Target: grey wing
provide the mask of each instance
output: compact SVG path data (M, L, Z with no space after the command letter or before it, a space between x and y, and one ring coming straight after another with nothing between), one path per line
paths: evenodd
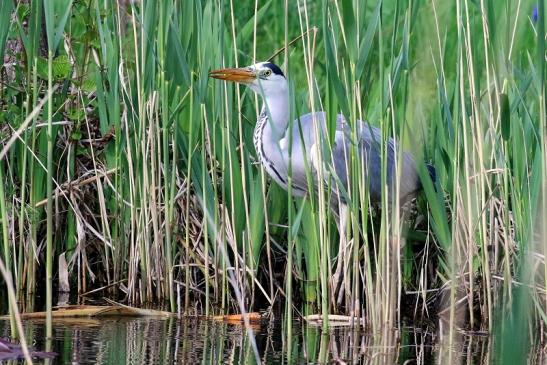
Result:
M381 200L382 183L381 178L381 144L382 138L380 129L362 121L357 121L357 139L351 139L351 128L342 115L337 115L335 139L331 149L328 148L326 130L326 116L324 112L317 112L303 115L296 120L293 126L293 149L292 153L293 179L294 183L303 186L307 186L306 169L312 168L315 189L317 188L318 172L321 171L323 179L328 181L333 191L333 203L337 204L338 199L346 201L348 185L348 173L352 168L350 157L351 148L358 146L359 159L361 175L359 179L364 182L368 189L371 202L378 204ZM403 151L399 184L399 196L401 200L406 200L421 188L416 170L416 165L414 160L408 152ZM393 187L396 181L396 157L398 144L390 137L387 142L387 180L391 196L393 192ZM307 156L307 158L294 158L297 156ZM318 134L320 143L315 139Z
M342 202L346 200L348 185L348 172L353 168L349 157L351 149L358 145L359 163L361 164L359 180L363 181L368 189L371 202L378 204L381 200L382 185L381 176L381 144L382 138L380 130L362 121L357 121L357 140L352 140L350 127L345 121L342 115L338 115L337 122L337 129L330 159L335 175L333 180L336 184L336 192ZM399 184L399 196L401 200L406 200L420 188L419 181L414 160L409 153L403 151ZM396 150L398 144L390 137L387 141L387 179L391 197L396 179L396 154L400 152Z

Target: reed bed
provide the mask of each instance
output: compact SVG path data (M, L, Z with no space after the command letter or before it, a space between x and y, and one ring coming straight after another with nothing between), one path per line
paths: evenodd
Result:
M35 295L44 295L48 310L64 283L80 295L103 296L134 305L166 304L171 311L183 314L215 314L282 308L289 332L293 315L346 314L362 317L373 333L400 326L402 316L443 318L449 328L483 330L504 334L496 344L502 352L518 337L524 354L531 337L545 330L547 302L546 230L547 204L547 156L545 84L545 31L544 2L531 0L379 1L164 1L59 0L55 1L5 1L0 4L0 54L4 55L0 88L0 178L1 258L24 310L31 309ZM319 186L317 195L297 200L270 181L256 162L251 136L261 101L243 88L208 79L211 68L248 65L266 59L282 46L286 51L272 60L283 67L290 84L292 117L311 111L326 110L330 123L342 112L348 121L361 119L381 128L384 137L394 136L406 150L436 167L437 181L432 183L423 164L420 174L424 190L408 208L390 204L387 187L380 207L370 207L360 161L354 157L348 194L350 215L345 232L347 246L340 248L341 241L329 209L329 184ZM375 345L387 345L398 335L394 333ZM385 182L387 157L384 152L381 177Z

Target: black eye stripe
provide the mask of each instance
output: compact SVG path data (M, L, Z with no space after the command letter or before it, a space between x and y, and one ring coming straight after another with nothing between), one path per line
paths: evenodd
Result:
M267 62L263 64L263 65L269 68L274 74L279 75L284 77L284 75L280 68L278 66L271 62Z

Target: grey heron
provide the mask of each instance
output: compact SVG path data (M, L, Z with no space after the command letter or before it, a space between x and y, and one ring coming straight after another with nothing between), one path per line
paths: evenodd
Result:
M337 116L334 142L330 151L322 154L322 139L326 138L326 114L322 111L302 115L292 123L292 136L289 132L289 90L287 80L279 67L271 62L263 62L242 68L227 68L210 71L210 76L217 79L245 84L263 99L263 106L255 127L253 138L257 156L268 175L287 191L289 179L289 164L291 168L291 191L294 196L304 197L308 192L307 170L312 169L315 183L320 180L316 173L323 167L324 176L334 172L336 176L332 185L331 206L335 214L341 217L339 210L345 203L345 199L341 191L347 191L350 161L351 128L341 114ZM356 128L358 149L361 161L364 167L362 177L367 183L371 203L380 203L382 187L381 176L381 130L358 119ZM398 192L399 199L403 202L412 197L421 187L414 158L407 152L402 152L402 160L400 166ZM390 137L387 141L387 183L391 197L396 179L396 156L398 144ZM427 164L431 176L434 180L434 169ZM329 160L326 166L319 166Z

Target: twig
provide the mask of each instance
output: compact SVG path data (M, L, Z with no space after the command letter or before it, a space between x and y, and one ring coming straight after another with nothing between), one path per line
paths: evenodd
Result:
M312 27L305 32L300 35L292 40L292 41L288 43L287 47L290 46L302 38L310 32L314 31L314 35L317 33L318 29L317 27ZM269 62L285 50L285 45L274 52L274 54L267 59L267 62Z
M18 333L18 337L24 356L25 360L27 364L32 364L32 362L26 341L25 337L25 333L22 324L17 304L16 296L15 292L13 288L11 274L5 266L1 258L0 259L0 273L3 278L7 288L8 296L8 300L11 307L12 313L10 313L13 317L15 322Z
M0 153L0 160L2 160L9 150L12 144L18 139L20 135L27 127L40 112L45 104L48 100L49 95L51 95L55 92L59 85L55 85L51 91L51 93L46 94L38 104L27 117L17 130L11 137L4 147Z
M114 168L107 171L85 179L80 181L76 180L64 183L53 193L56 195L61 191L64 196L67 192L67 188L74 186L78 186L78 187L86 185L109 175L117 171L117 168ZM36 203L35 207L37 208L42 206L46 204L48 199L46 198Z
M80 296L87 296L93 293L107 289L128 280L127 278L123 279L122 279L110 284L103 286L99 288L94 289L90 291L80 294Z

